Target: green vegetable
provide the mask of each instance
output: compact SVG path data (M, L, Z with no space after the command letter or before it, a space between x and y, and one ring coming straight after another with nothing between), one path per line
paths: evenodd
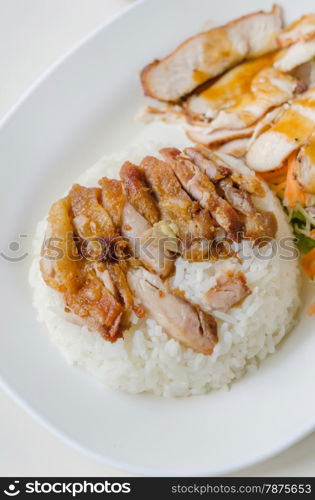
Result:
M308 237L301 233L294 231L294 232L296 239L296 244L300 252L304 254L308 253L308 252L314 248L315 248L315 240L312 238Z
M306 219L305 217L300 211L294 210L291 215L291 221L292 223L296 223L300 225L302 223L304 226L306 223Z
M299 250L302 254L306 254L315 247L315 239L308 236L309 232L315 227L314 224L310 224L309 217L307 221L303 207L302 210L296 209L289 213L290 221L293 227L295 238L296 236L296 244Z

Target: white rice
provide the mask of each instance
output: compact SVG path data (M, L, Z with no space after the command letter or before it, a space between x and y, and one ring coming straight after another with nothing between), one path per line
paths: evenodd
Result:
M204 292L216 284L215 276L220 268L232 268L243 272L252 291L251 295L245 299L241 305L231 308L227 313L213 312L217 319L219 341L211 356L206 356L184 347L164 333L161 327L151 319L141 320L134 319L135 323L122 339L113 344L107 342L97 333L88 331L86 327L69 321L70 315L64 312L64 304L61 295L45 285L39 272L39 253L45 230L45 222L40 222L34 244L35 255L30 274L30 283L34 290L34 305L38 313L38 319L46 325L51 340L61 351L69 363L84 369L112 388L133 393L148 392L169 397L187 396L224 388L247 371L251 371L258 366L259 361L275 351L276 346L292 327L299 304L299 268L297 260L285 260L280 257L278 250L272 258L258 258L250 243L245 243L243 249L247 258L241 262L234 258L216 262L190 263L181 258L177 259L174 286L185 291L186 297L198 304ZM148 153L153 154L162 146L172 145L180 148L190 144L181 131L173 126L160 124L148 125L144 134L123 153L105 158L85 173L77 182L93 187L101 176L117 177L118 170L124 160L137 162ZM261 207L273 211L277 217L279 227L277 239L291 235L291 230L284 213L275 197L270 193L260 203ZM263 257L270 255L271 243L260 250ZM158 140L151 139L158 136Z

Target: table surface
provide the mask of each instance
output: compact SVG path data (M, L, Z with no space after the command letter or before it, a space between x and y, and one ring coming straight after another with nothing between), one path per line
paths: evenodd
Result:
M30 0L26 1L16 0L0 0L0 79L1 83L0 102L0 118L5 114L20 96L44 70L88 33L116 13L128 6L134 0ZM35 421L0 389L1 424L0 429L0 476L127 476L126 472L107 467L79 453L63 443ZM278 456L248 469L232 474L236 476L315 476L315 432L313 434Z

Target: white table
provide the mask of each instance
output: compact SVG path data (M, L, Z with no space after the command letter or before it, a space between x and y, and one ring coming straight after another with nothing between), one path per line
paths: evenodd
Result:
M0 0L0 119L27 88L46 68L84 36L108 18L130 4L131 0ZM42 427L12 401L0 389L0 476L119 476L128 475L123 471L112 469L82 455L67 446ZM280 455L261 464L235 474L239 476L315 476L315 433Z

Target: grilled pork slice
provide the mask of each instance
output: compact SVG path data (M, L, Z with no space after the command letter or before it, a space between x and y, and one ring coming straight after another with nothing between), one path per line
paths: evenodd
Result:
M260 135L252 144L249 149L246 159L248 166L257 171L267 171L281 167L285 159L294 151L298 149L307 142L315 127L315 87L295 100L291 106L283 113L278 122L265 132Z
M280 32L277 38L278 45L281 47L286 47L298 41L305 41L315 36L315 14L308 14L310 15L305 15Z
M162 101L176 101L193 90L206 81L221 74L233 66L248 58L255 58L276 48L276 37L282 26L281 13L278 6L274 6L271 12L259 12L240 18L225 25L197 35L185 41L173 52L162 60L157 60L143 69L141 76L142 85L146 95L153 97Z
M311 87L315 86L315 58L313 58L313 59L296 67L292 73L300 82L304 82L307 88L311 88Z
M107 339L113 341L122 336L122 332L127 325L126 317L123 305L111 290L105 286L102 280L97 276L92 263L84 261L80 256L73 238L74 228L71 219L71 205L70 196L54 203L49 212L47 230L43 247L40 265L43 278L46 284L59 292L63 293L66 306L84 322L90 328L98 331Z
M125 162L120 171L120 174L128 201L133 205L136 210L152 224L156 223L160 220L160 216L157 204L151 192L146 180L143 170L129 162Z
M142 268L132 268L128 274L128 280L133 291L143 304L149 316L157 322L165 331L170 336L185 346L205 355L210 355L218 341L217 332L217 325L215 319L210 314L206 314L197 307L195 307L182 298L169 292L158 277L149 273Z
M208 209L215 220L227 233L234 241L238 241L243 230L243 226L237 213L228 202L219 196L214 185L207 176L201 169L188 159L182 156L180 151L174 148L165 148L160 150L160 152L171 167L179 180L185 189L193 198L197 200L204 209Z
M211 125L212 131L223 129L243 129L254 124L272 108L282 105L293 97L298 87L298 81L292 76L283 74L279 71L273 68L267 68L256 75L252 80L250 90L242 95L234 104L219 112L216 118L212 121Z
M299 42L289 47L288 49L284 50L282 55L275 61L274 66L277 69L284 72L288 72L291 71L298 66L309 61L315 57L315 37L309 40Z
M315 133L313 133L309 140L307 144L301 148L298 154L297 159L293 173L302 187L305 191L311 194L315 194Z
M223 129L215 131L212 130L211 125L206 126L187 126L185 130L188 138L193 142L207 146L218 145L222 144L235 139L247 138L251 136L254 131L255 127L253 126L241 129Z
M251 90L253 81L258 74L264 69L272 67L276 54L273 52L252 61L247 61L230 70L222 76L213 84L198 94L194 94L188 98L186 106L188 113L192 115L203 116L211 119L215 118L220 110L235 106L241 101L243 96L249 94Z
M278 122L288 109L288 103L284 104L284 105L274 109L266 114L255 126L252 135L249 139L249 144L247 148L247 153L252 145L261 134L269 129Z
M206 292L203 297L202 302L205 307L224 312L226 312L233 306L242 302L245 298L251 294L251 291L247 284L244 274L240 272L231 276L226 275L220 277L219 283L217 285Z
M154 157L148 156L143 160L141 165L145 172L147 179L157 195L162 218L175 223L178 229L179 237L183 244L183 253L189 255L191 260L198 260L204 256L204 251L208 252L209 248L207 242L213 239L215 234L215 230L213 221L208 211L201 209L199 203L193 201L187 193L182 189L181 185L174 174L171 167L166 163L159 160Z
M179 251L177 236L174 229L164 221L162 221L152 226L141 214L139 214L133 206L127 202L124 207L123 213L122 230L122 235L128 240L134 256L142 262L146 268L165 278L174 270L174 260L176 255Z
M223 145L219 147L217 151L224 154L231 155L237 158L241 158L245 156L248 150L249 142L250 144L250 139L248 138L245 138L241 139L236 139L224 144Z

